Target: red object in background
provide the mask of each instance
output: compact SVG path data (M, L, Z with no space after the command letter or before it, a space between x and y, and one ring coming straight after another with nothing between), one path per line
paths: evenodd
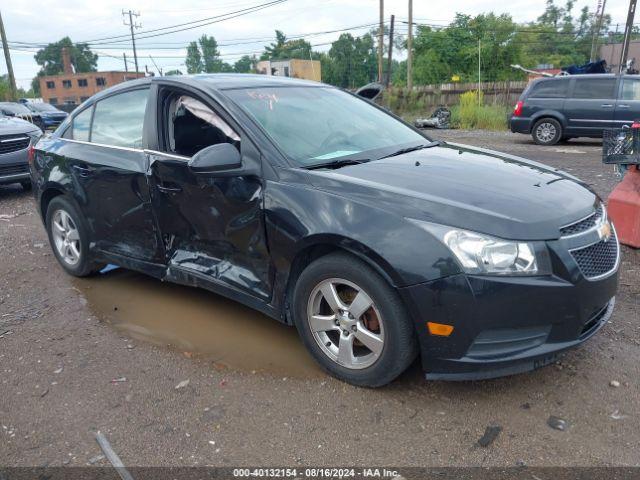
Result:
M637 248L640 248L640 170L634 165L628 170L623 179L608 197L607 206L608 215L614 224L619 241L623 244Z
M513 115L517 117L521 116L523 107L523 101L518 101L514 109Z

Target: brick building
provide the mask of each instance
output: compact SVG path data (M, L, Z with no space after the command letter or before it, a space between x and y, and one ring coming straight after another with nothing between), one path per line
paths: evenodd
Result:
M63 48L62 55L64 74L39 77L41 96L45 102L55 105L78 105L96 93L113 85L145 76L144 73L117 71L74 73L67 50Z
M64 74L40 77L40 86L41 96L45 102L55 105L77 105L96 93L106 88L125 81L130 80L146 76L142 73L118 71L108 71L106 72L95 72Z

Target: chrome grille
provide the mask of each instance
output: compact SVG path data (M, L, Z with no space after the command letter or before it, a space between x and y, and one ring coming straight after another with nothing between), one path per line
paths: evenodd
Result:
M604 216L604 208L602 204L599 204L594 213L590 215L590 216L570 225L560 228L561 236L566 236L575 235L584 232L593 228L597 225L599 225Z
M29 136L22 135L18 136L12 135L14 136L0 136L0 154L5 154L14 152L25 149L29 146L30 140Z
M603 276L611 272L616 268L619 254L619 246L615 230L612 229L612 233L608 240L603 240L599 242L583 248L572 250L571 253L585 278L592 279Z

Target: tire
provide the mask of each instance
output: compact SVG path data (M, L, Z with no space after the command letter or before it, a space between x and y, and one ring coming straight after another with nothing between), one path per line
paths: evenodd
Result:
M387 384L404 372L417 356L418 348L413 325L399 296L378 273L365 263L348 254L338 253L322 257L310 264L301 274L295 286L293 302L294 321L304 345L324 370L335 377L353 385L367 387L379 387ZM333 292L333 308L327 300L324 292Z
M27 181L29 180L21 182L20 183L21 187L26 191L30 191L32 188L32 186L31 181Z
M46 216L46 226L50 244L56 258L64 270L71 275L78 277L85 277L100 269L102 265L93 262L89 253L89 239L86 221L73 201L63 196L58 196L53 199L48 206ZM64 239L66 239L68 244L65 249Z
M548 146L557 144L563 138L563 130L560 122L553 118L543 118L536 122L532 130L532 137L535 143L539 145L546 145Z

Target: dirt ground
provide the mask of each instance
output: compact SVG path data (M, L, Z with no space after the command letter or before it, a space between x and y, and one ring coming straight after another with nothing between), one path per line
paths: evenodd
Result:
M94 439L94 431L104 432L126 466L172 465L261 466L447 466L583 466L640 465L640 334L638 319L640 254L624 248L617 308L610 323L585 345L567 354L559 363L531 373L490 381L457 383L425 382L417 364L389 387L373 390L354 388L322 374L298 342L295 331L211 293L166 284L118 269L92 279L76 280L65 275L55 262L31 197L18 186L0 187L0 466L107 465ZM545 148L533 145L528 137L504 133L436 131L434 137L515 153L568 171L588 182L604 198L617 182L611 168L601 165L599 142L575 140L567 144ZM476 444L490 424L503 427L496 440L486 448ZM546 424L551 414L568 422L566 431L553 430Z

